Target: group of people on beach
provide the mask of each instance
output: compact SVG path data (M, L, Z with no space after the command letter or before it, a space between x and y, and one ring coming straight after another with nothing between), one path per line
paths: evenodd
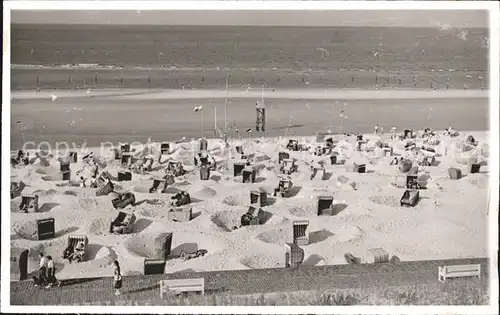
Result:
M36 286L43 286L48 289L56 285L61 287L61 281L57 280L55 276L55 271L56 271L53 258L50 255L46 256L41 252L39 253L40 259L40 265L38 275L38 277L34 275L33 280ZM114 271L113 284L115 291L115 295L117 296L121 294L122 280L121 270L119 262L116 259L113 263L114 267Z
M40 252L40 265L39 270L38 277L34 276L33 279L35 283L35 286L45 286L45 288L50 288L55 285L60 286L61 282L56 279L55 274L55 267L53 258L49 255L44 257L44 254Z

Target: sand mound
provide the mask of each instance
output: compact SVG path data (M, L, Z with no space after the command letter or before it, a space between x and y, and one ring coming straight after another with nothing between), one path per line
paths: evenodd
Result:
M63 252L67 245L67 239L59 239L57 240L51 240L34 246L30 249L29 254L29 258L30 262L33 261L34 265L38 267L40 257L38 253L43 252L45 256L51 255L56 263L63 263L64 261L62 257Z
M485 188L489 187L489 182L487 178L472 178L474 179L469 179L469 183L479 188Z
M149 190L151 187L151 185L139 185L135 186L131 189L133 192L142 193L148 193L149 195ZM160 187L160 191L161 189L163 187Z
M183 232L174 232L173 237L170 257L173 258L179 257L182 251L191 252L201 249L206 249L209 254L222 250L227 246L224 241L216 236L201 232L181 231ZM162 244L156 240L167 233L145 233L131 236L124 242L124 246L134 257L155 258L159 258L155 249L160 249ZM184 241L189 240L188 243Z
M399 198L392 196L372 196L368 198L370 199L369 200L379 205L394 207L400 207L400 198Z
M287 243L293 241L293 232L291 227L283 228L285 227L274 230L267 231L260 234L256 237L257 239L262 241L266 243L281 244Z
M249 256L245 257L240 260L240 263L249 268L254 269L277 268L284 267L284 263L280 261L277 261L276 258L270 255L264 254L256 254Z
M227 211L223 211L215 212L213 216L212 214L211 221L223 231L230 232L240 227L241 223L241 216L246 213L247 209L242 208L237 210Z
M113 209L111 202L111 201L113 197L109 195L105 196L98 201L95 196L83 196L79 198L72 200L71 205L72 208L77 209L83 211L93 211L102 210L103 206L105 208ZM109 203L104 202L101 205L99 201L106 201L102 199L106 199L109 200Z
M337 244L353 243L361 241L365 238L365 234L362 229L357 226L343 226L335 230L335 235L331 236L330 240Z
M179 257L182 251L191 252L201 249L207 250L209 255L222 250L227 249L228 245L226 241L222 238L216 235L203 232L189 231L184 231L180 232L174 232L173 237L172 247L171 254L172 257Z
M63 195L74 196L78 196L78 193L74 191L71 191L67 190L63 192Z
M37 237L38 229L36 223L33 221L28 221L24 222L20 222L14 223L12 229L16 235L17 235L22 238L29 240L38 240L38 235Z
M194 185L188 190L188 193L193 197L199 199L208 199L213 197L216 195L216 191L210 188L203 184L199 183Z
M155 247L155 239L167 233L158 233L156 234L143 234L135 235L130 237L124 242L124 246L132 255L147 258L161 258L156 256Z
M250 201L250 199L249 195L243 194L239 194L235 195L229 196L223 198L222 201L222 203L232 206L242 206L249 205Z
M54 173L56 173L56 170L55 169L43 168L38 168L33 171L36 173L42 175L46 175L51 172Z
M317 216L317 209L311 204L305 204L301 205L299 204L295 204L297 205L293 205L290 209L287 210L293 215L299 217L312 217Z
M267 212L267 214L271 217L263 224L268 225L285 225L289 224L290 225L291 223L289 219L278 215ZM266 212L265 210L264 212Z
M48 189L50 190L36 190L32 193L34 194L38 194L40 196L38 197L47 196L52 196L57 194L61 194L59 192L53 189Z
M99 235L108 234L109 232L110 227L111 219L106 219L103 218L99 219L95 219L90 222L87 227L87 231L92 234Z
M378 222L374 220L370 223L371 227L376 231L383 234L392 234L399 231L405 227L410 221L406 219L401 219L393 218L393 219L380 222Z
M46 175L44 176L42 176L41 179L45 181L62 181L62 178L60 176Z

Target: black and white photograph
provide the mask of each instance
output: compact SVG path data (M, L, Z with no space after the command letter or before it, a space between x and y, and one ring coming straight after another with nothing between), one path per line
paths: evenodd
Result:
M498 312L497 234L498 216L498 20L491 26L499 11L497 2L440 9L431 2L405 7L362 5L310 10L288 9L284 1L277 9L225 9L221 3L210 9L148 7L104 7L67 1L58 5L22 7L10 3L5 13L10 39L4 37L4 50L11 54L4 68L2 123L2 186L10 184L10 198L2 187L2 307L89 306L148 306L186 307L185 313L197 306L432 306L483 306L486 313Z

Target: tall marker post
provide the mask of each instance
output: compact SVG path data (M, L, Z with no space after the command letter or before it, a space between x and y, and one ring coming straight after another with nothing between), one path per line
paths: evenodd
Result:
M228 134L227 133L227 111L228 93L228 84L229 74L227 74L226 77L225 95L224 115L224 133Z

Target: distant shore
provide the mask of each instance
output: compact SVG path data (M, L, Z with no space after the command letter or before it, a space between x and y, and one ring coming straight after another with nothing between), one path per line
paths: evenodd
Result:
M374 70L372 65L368 64L363 68L312 69L302 68L276 68L268 67L256 68L236 67L232 68L216 67L148 67L142 66L121 68L114 66L88 65L65 65L55 66L11 65L11 90L51 90L108 89L112 88L129 89L224 89L227 81L229 88L252 88L259 89L263 86L269 89L347 89L370 90L382 89L401 90L419 90L434 91L488 89L488 73L482 70L460 69L432 69L415 71L383 69Z

